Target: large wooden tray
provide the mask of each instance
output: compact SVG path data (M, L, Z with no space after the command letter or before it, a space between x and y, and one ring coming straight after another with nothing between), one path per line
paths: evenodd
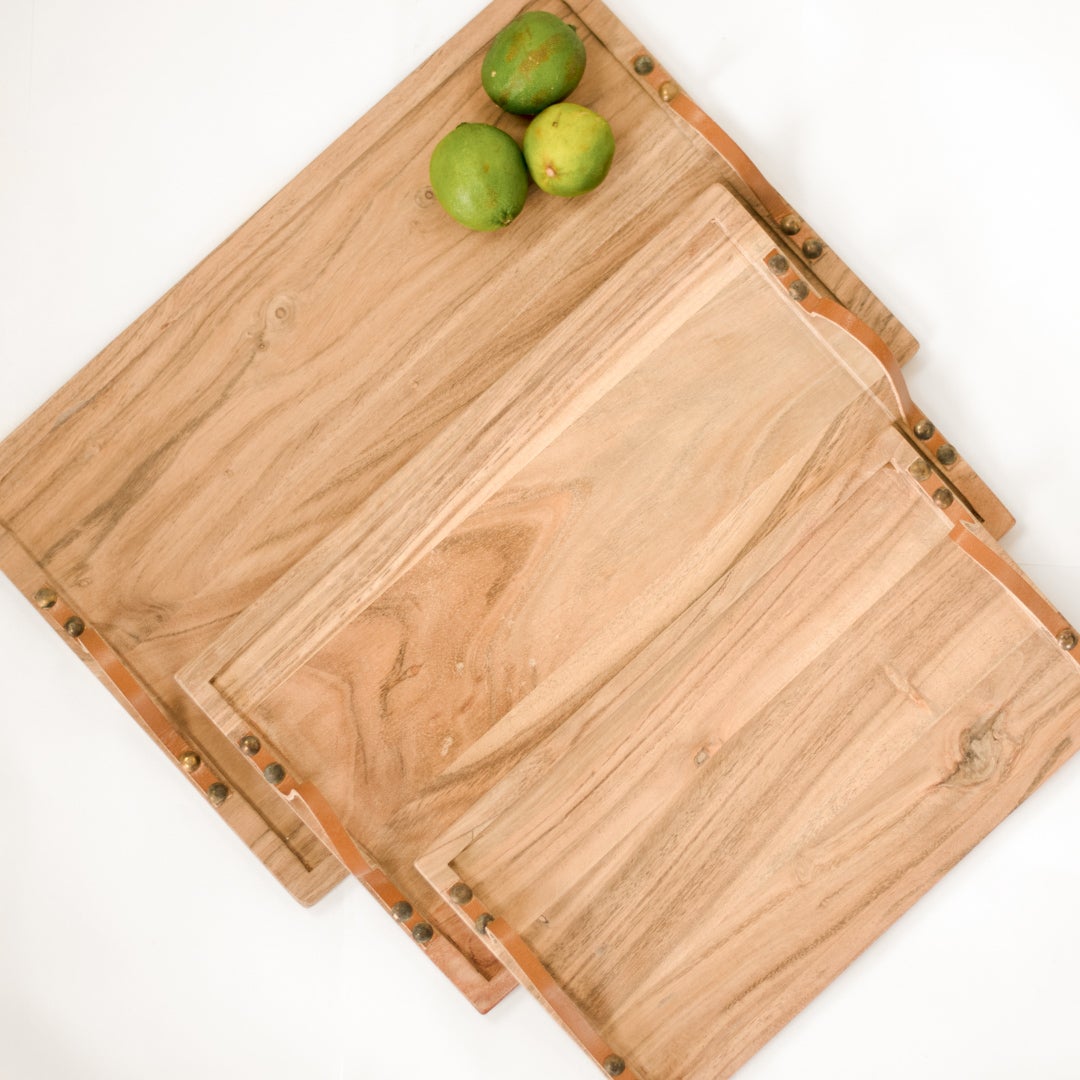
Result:
M291 811L259 781L175 684L174 675L218 637L228 622L341 522L503 371L520 350L558 325L564 308L630 258L646 238L711 183L724 183L765 219L795 261L812 231L756 172L730 140L682 95L666 105L656 94L659 66L646 79L627 67L642 50L603 7L587 5L590 69L577 97L610 111L620 132L620 163L603 198L553 207L534 194L529 214L502 237L471 237L446 227L426 185L426 160L435 139L463 117L521 127L485 99L474 70L490 37L521 5L495 3L334 144L0 445L0 567L26 595L57 593L61 605L42 609L74 649L97 669L126 673L121 685L104 677L130 712L155 736L230 825L298 898L311 903L341 878L341 869ZM905 360L916 348L911 337L827 246L813 262L812 281L866 319ZM95 632L81 641L62 633L72 614ZM791 236L775 222L798 221Z
M509 373L525 354L540 359L567 335L582 336L582 296L599 306L605 281L632 297L641 333L624 354L627 366L640 361L696 302L678 291L692 262L672 262L672 246L695 225L695 201L719 184L751 213L816 297L837 302L899 363L911 356L915 342L714 123L704 116L601 4L539 5L573 19L587 40L591 64L576 98L610 115L619 137L620 161L602 192L573 204L534 198L528 214L499 237L470 237L434 209L425 181L427 155L440 134L462 118L494 120L518 132L521 121L499 114L478 88L475 69L486 42L520 5L496 2L335 144L0 445L0 565L296 896L310 903L341 878L341 848L305 810L298 815L176 685L178 671L194 686L211 642L230 643L223 630L276 580L278 601L301 580L316 584L303 611L324 604L317 632L280 642L285 656L317 651L342 616L324 558L365 523L364 509ZM467 966L448 953L445 962L482 1009L511 985L486 950L453 923ZM949 466L955 489L999 534L1012 520L961 459ZM409 531L414 555L440 537ZM565 424L586 399L565 394ZM257 629L274 600L244 621ZM441 749L428 746L426 768L443 760ZM344 591L366 578L358 561ZM400 562L386 568L384 584L406 567Z

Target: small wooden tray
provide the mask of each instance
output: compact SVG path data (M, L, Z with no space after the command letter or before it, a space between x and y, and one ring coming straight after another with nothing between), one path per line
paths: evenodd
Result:
M729 1076L1074 751L1080 734L1080 655L1075 632L1011 565L965 510L945 499L908 443L890 429L852 458L817 495L788 508L774 529L745 546L722 577L605 682L603 665L559 674L503 722L510 745L554 715L562 720L421 860L421 869L557 1017L610 1076L707 1080ZM486 751L497 766L500 748L490 739ZM485 771L475 756L468 764L474 778Z

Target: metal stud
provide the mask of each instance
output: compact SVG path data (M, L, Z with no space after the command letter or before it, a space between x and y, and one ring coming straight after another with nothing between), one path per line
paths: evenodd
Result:
M279 763L274 762L267 765L263 771L264 778L270 783L274 785L280 784L286 775L285 770Z
M239 746L243 753L248 756L253 756L259 752L261 748L261 742L256 736L249 734L242 737L239 741Z
M470 902L473 898L473 893L470 887L463 882L459 882L450 888L448 895L454 902L460 905L464 905Z
M935 427L929 420L924 418L915 424L913 430L917 438L924 441L929 440L933 435L935 431Z
M667 80L659 87L659 97L665 102L671 102L680 92L678 85L673 80Z
M936 452L937 459L943 466L948 467L953 465L956 461L958 456L954 447L950 444L945 444L940 445Z
M487 928L494 920L494 916L489 913L483 913L475 920L475 928L478 933L486 936Z
M802 245L803 254L810 260L814 260L818 258L823 254L824 248L822 241L818 238L808 238Z
M396 921L405 922L412 918L414 911L412 905L408 902L403 900L397 902L391 907L390 912L392 916Z
M954 501L954 497L952 493L948 488L940 487L933 493L933 500L936 505L943 509L950 507Z
M602 1066L605 1073L611 1076L620 1076L625 1070L626 1066L624 1060L617 1055L612 1054L605 1059Z
M1071 628L1067 628L1058 635L1057 640L1060 646L1067 651L1071 651L1076 648L1078 641L1077 633Z
M185 750L178 758L179 763L186 772L191 773L197 770L201 764L201 759L199 755L191 750Z
M214 783L207 789L207 796L212 805L219 806L225 801L230 791L224 783Z
M912 476L921 481L927 479L931 474L931 466L921 457L911 463L907 470Z
M796 280L789 285L788 291L792 298L798 302L802 302L808 296L809 292L808 287L804 281Z
M78 638L85 632L85 624L80 618L73 616L66 621L64 625L65 630L71 637Z
M633 66L636 73L643 76L651 74L655 66L653 59L646 54L642 54L635 59Z
M412 929L412 936L418 943L425 944L431 941L434 936L434 931L430 924L426 923L419 923Z
M802 229L803 224L800 218L794 214L789 214L780 221L780 227L783 233L790 236L796 235Z
M776 253L769 258L767 264L769 269L778 276L785 274L789 268L788 260L781 253Z
M36 592L34 596L34 603L41 609L49 609L55 606L58 600L58 596L54 590L47 587L43 587Z

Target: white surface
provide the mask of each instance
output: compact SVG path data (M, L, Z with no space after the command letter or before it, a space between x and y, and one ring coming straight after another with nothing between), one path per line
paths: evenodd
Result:
M599 1074L530 997L520 990L485 1019L475 1014L359 887L342 886L312 911L296 906L6 581L0 578L0 727L5 765L0 803L0 1074L7 1080L176 1080L198 1076L388 1080L435 1074L445 1079L586 1080ZM1006 545L1062 610L1080 620L1080 474L1074 434L1080 399L1073 258L1080 93L1074 50L1080 16L1074 3L932 0L885 6L846 0L771 3L611 0L615 10L924 343L908 375L914 394L1018 517ZM0 0L0 435L11 430L180 276L482 6L473 0L415 0L381 5L345 0L195 0L171 5L119 0ZM739 1080L1080 1077L1074 1010L1080 961L1079 761L1073 760L861 958L743 1070Z

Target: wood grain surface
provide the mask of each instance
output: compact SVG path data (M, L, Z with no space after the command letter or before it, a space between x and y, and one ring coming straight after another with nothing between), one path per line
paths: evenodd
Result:
M953 522L910 477L911 447L888 431L860 455L837 498L803 502L783 543L752 549L629 662L583 700L568 683L548 691L548 708L565 701L564 721L446 835L420 866L439 889L463 880L475 895L465 914L492 913L487 939L572 1027L581 1024L628 1064L627 1074L655 1080L727 1077L1073 752L1080 729L1080 664L952 536Z
M503 719L558 671L635 614L600 670L609 675L748 548L756 547L804 499L848 473L852 452L888 432L902 444L898 404L879 360L829 321L809 317L765 262L775 242L725 189L716 187L643 247L633 261L567 313L566 320L401 469L350 522L306 557L179 679L233 742L255 735L271 758L287 770L289 785L314 786L357 845L441 934L449 935L482 973L491 970L487 950L413 868L434 837L513 765L565 713L532 714L533 726L518 739ZM581 355L573 330L597 324L606 332ZM267 606L285 614L267 636L253 631ZM580 695L597 677L592 671L571 690ZM240 655L225 663L236 640L247 644ZM568 401L568 412L553 404L552 389Z
M602 5L588 5L588 20L575 18L589 49L589 70L576 98L609 115L619 134L619 163L603 194L575 203L530 195L528 211L506 234L479 237L449 227L427 187L426 162L435 140L463 118L500 123L519 136L524 122L498 112L479 87L476 68L490 38L522 6L515 0L497 0L334 144L0 445L0 525L12 538L2 568L29 595L47 584L101 635L186 744L225 777L231 793L219 811L296 896L311 903L342 876L290 809L271 795L175 684L174 675L209 646L237 614L344 521L532 345L562 321L564 312L631 258L644 241L715 182L728 185L750 204L756 197L724 158L673 113L627 67L638 45ZM811 280L860 311L907 358L916 346L908 333L830 251ZM538 5L570 18L572 10L557 2Z

